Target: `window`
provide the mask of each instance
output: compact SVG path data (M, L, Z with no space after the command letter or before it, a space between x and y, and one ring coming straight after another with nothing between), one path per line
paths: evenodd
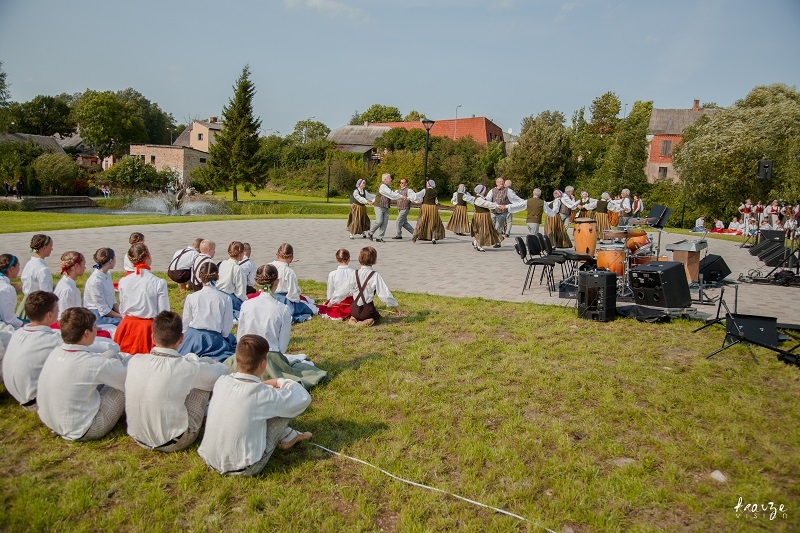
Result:
M661 179L666 179L667 175L667 167L659 167L658 172L658 178ZM670 141L665 141L668 142Z
M660 156L664 157L672 155L671 154L672 140L663 140L662 139L661 144Z
M203 133L198 133L197 135L197 139L198 141L202 141L203 139Z
M206 158L200 158L200 163L201 163L205 164L206 162Z
M156 156L155 155L151 155L150 158L150 163L151 165L155 165Z
M138 156L141 160L143 163L145 160L145 156L146 155L142 154Z

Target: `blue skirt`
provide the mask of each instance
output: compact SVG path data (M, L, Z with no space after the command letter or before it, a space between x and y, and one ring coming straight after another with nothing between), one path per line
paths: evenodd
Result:
M299 323L310 319L313 315L313 311L303 301L293 302L286 298L287 293L280 292L282 293L274 293L273 295L276 300L289 306L292 317L292 323Z
M119 325L122 319L121 317L100 316L99 312L95 309L89 309L94 315L96 319L96 325Z
M193 353L200 357L210 357L220 362L224 361L234 354L236 346L236 340L235 336L231 334L224 338L220 332L201 329L190 328L184 333L184 340L177 351L183 355Z

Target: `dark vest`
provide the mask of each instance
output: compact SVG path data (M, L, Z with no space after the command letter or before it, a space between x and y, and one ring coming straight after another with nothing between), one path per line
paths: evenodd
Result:
M506 205L509 203L507 199L507 188L499 189L496 187L492 189L492 202L501 205Z
M376 197L373 205L377 205L378 207L387 209L390 207L391 199L382 195L380 192L380 186L376 193Z
M426 205L436 204L437 193L436 190L437 189L429 188L425 190L424 197L421 204L428 204Z
M408 193L408 189L409 188L405 187L398 190L397 192L401 195L400 199L396 200L397 209L401 211L410 209L410 202L407 197Z
M526 223L537 223L541 224L542 222L544 210L544 201L540 198L530 198L527 202L527 214Z
M598 200L596 209L594 210L598 213L607 213L608 211L608 201L604 200Z
M490 210L487 208L479 206L476 204L473 205L475 213L488 213Z
M466 204L466 202L463 198L464 194L462 193L457 193L457 196L456 205L461 206L465 206Z
M564 203L562 199L559 210L560 215L570 215L572 210L567 206Z

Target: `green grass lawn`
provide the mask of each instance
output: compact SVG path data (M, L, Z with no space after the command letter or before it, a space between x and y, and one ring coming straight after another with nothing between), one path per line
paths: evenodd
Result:
M574 308L397 293L404 316L390 316L372 329L316 318L293 327L289 353L304 353L332 375L331 381L312 390L313 404L292 426L315 433L312 442L371 463L399 476L524 516L530 524L446 496L401 483L367 467L306 444L288 452L276 451L262 475L252 479L227 479L210 470L196 454L197 445L173 455L142 450L126 435L124 421L106 438L93 443L69 443L53 436L36 417L15 404L7 393L0 394L0 529L7 531L167 531L172 530L395 531L557 531L697 531L796 531L800 518L800 369L780 364L769 351L755 349L760 364L754 364L746 347L734 347L707 361L703 356L720 346L724 331L716 326L692 335L696 322L678 320L668 324L648 324L621 319L605 324L578 319ZM747 503L784 505L786 515L770 520L767 513L737 517L734 508L740 497ZM302 281L305 294L324 299L324 284ZM183 297L169 281L172 309L181 311ZM729 480L722 484L708 477L713 470L721 470Z
M318 195L310 192L306 194L299 192L284 193L268 189L258 189L260 190L250 192L238 191L238 201L269 201L292 202L320 202L325 203L326 199L324 195L324 190L322 195ZM233 201L233 193L231 189L230 191L216 191L213 197L225 199L229 201ZM345 196L341 197L335 197L327 199L329 203L349 203L349 199Z

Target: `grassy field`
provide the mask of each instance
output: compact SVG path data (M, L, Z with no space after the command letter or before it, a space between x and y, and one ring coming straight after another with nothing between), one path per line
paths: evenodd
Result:
M285 193L267 189L260 189L256 191L248 192L238 191L238 201L268 201L291 202L317 202L326 203L326 197L310 193L306 194L299 192ZM230 201L234 200L232 191L214 192L214 197L221 198ZM335 197L328 199L330 203L349 203L349 199L346 196L342 197Z
M703 356L721 345L723 330L717 326L692 335L697 323L680 320L667 324L646 324L628 320L600 323L577 319L574 309L395 293L404 312L368 329L317 318L293 327L289 353L304 353L332 375L331 381L312 390L313 404L292 426L315 433L312 442L371 463L398 476L501 508L526 518L528 523L396 481L370 468L304 443L288 453L277 451L262 474L254 479L227 479L210 470L196 454L197 444L184 452L167 454L145 451L127 437L123 420L108 438L92 443L69 443L51 435L33 414L23 411L4 391L0 396L0 531L218 531L455 531L620 531L796 531L800 518L800 402L800 369L780 364L770 352L755 349L760 364L753 363L747 348L735 347L707 361ZM747 503L783 505L785 510L770 521L768 512L737 514L734 508L741 497ZM305 294L323 299L324 284L302 281ZM172 309L181 310L183 296L170 281ZM708 477L715 469L725 473L726 484Z

